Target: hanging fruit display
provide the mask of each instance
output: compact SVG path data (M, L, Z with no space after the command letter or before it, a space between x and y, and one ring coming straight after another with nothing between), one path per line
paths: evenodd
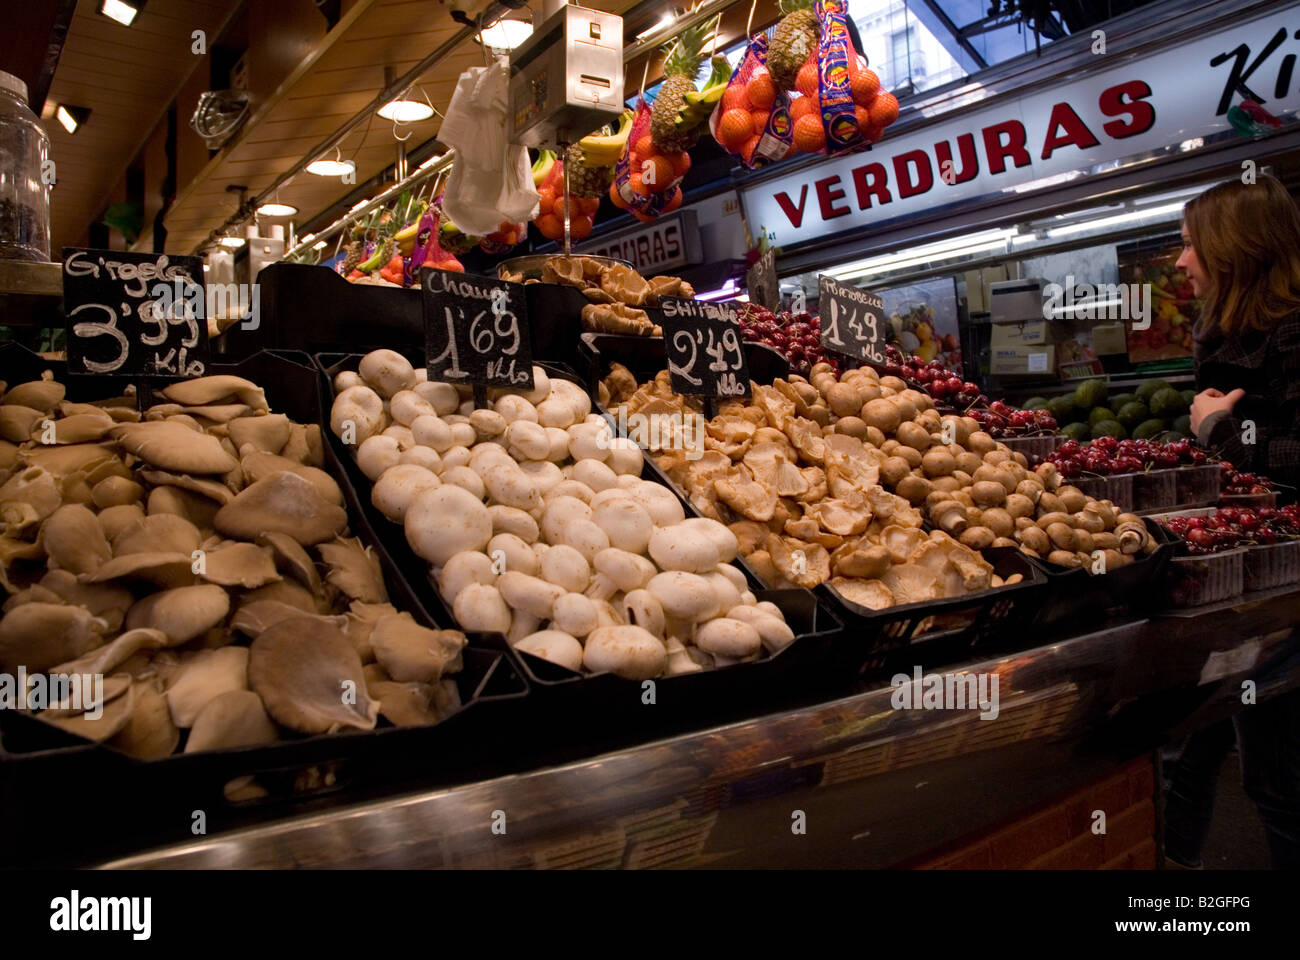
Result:
M784 15L773 33L768 54L767 65L777 89L787 91L794 89L797 74L810 58L815 58L821 35L821 22L814 8L814 0L780 0L779 7Z
M703 90L696 89L695 80L705 60L704 45L716 31L718 23L717 19L684 30L670 47L665 48L664 78L650 111L650 132L655 150L663 156L684 151L695 145L713 108L724 92L731 74L730 66L725 57L716 54L712 61L712 72Z
M534 166L534 177L541 171L545 172L538 188L539 200L538 214L533 222L543 237L557 242L564 238L564 168L567 160L557 158L552 151L543 150ZM594 224L594 218L600 202L599 196L583 196L578 191L590 192L595 177L601 176L595 170L578 164L571 169L569 202L570 224L570 237L577 241L591 234Z
M710 119L710 128L715 138L728 152L738 156L751 169L783 158L790 152L792 123L789 111L789 98L787 92L778 90L767 65L768 41L765 34L759 33L752 37L744 56L729 80L722 96Z

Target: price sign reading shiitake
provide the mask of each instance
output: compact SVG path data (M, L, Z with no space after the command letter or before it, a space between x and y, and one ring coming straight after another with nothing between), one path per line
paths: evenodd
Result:
M422 270L422 295L428 376L430 380L511 388L526 391L534 389L530 341L526 321L526 309L522 285L496 279L433 269Z
M209 358L202 258L75 248L63 248L62 269L68 369L73 374L112 374L172 378L198 377L206 374Z
M723 398L748 397L750 393L750 377L741 335L737 307L730 303L715 303L664 296L660 301L663 318L662 326L668 370L674 391L680 394Z
M866 290L845 285L823 276L819 278L819 294L818 311L821 327L821 344L827 349L876 365L884 365L887 324L882 299Z

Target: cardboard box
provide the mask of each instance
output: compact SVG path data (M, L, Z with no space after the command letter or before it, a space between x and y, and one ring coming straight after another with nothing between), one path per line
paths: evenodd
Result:
M1019 376L1039 378L1054 376L1057 368L1056 346L1052 344L1030 345L1019 344L1014 346L993 347L991 351L990 372L995 377L1014 377Z
M1059 343L1069 337L1069 326L1060 322L1039 319L1021 323L992 323L991 346L995 354L998 349L1012 349L1027 346L1034 346Z

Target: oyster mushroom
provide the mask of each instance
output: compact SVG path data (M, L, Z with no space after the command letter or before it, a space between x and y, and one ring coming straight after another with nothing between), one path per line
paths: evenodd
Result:
M397 613L397 609L388 603L369 604L353 601L349 606L349 611L343 619L342 627L345 635L352 644L364 665L375 662L375 654L371 639L372 632L379 619Z
M255 588L281 579L274 562L272 551L268 548L241 542L234 542L206 552L199 576L203 580L226 587Z
M200 530L212 530L215 515L224 501L218 502L202 494L177 486L158 486L149 492L147 500L147 511L149 515L170 514L183 517Z
M13 674L19 666L25 666L30 673L44 672L54 665L77 658L102 645L102 635L105 624L85 609L75 606L34 602L21 605L6 613L0 621L0 669Z
M37 520L43 519L55 511L63 502L62 492L54 474L40 466L32 465L11 477L0 487L0 504L21 503L29 505Z
M408 613L398 613L381 617L375 621L369 637L375 658L393 680L400 682L435 683L446 673L458 668L458 659L466 641L465 634L455 630L434 630L419 626Z
M240 463L245 478L250 484L283 471L294 473L311 482L321 497L329 503L340 506L344 503L343 494L336 481L326 472L317 468L304 465L282 456L260 451L250 451L242 457Z
M227 692L248 689L249 647L228 646L217 649L199 651L183 663L178 675L171 680L166 691L166 698L172 720L177 727L186 728L191 726L201 709L214 698Z
M41 528L41 535L46 553L54 566L76 574L92 573L113 556L94 512L79 504L69 504L61 507L49 516Z
M185 753L234 748L273 742L279 739L279 733L267 713L260 696L251 690L230 690L209 700L195 717L184 749Z
M314 484L295 473L281 472L254 482L218 511L214 519L215 529L227 537L250 541L265 532L281 532L289 535L304 546L316 544L339 535L347 524L347 511L323 499Z
M192 585L197 579L192 569L193 559L190 553L154 552L141 552L117 557L102 564L94 573L82 576L83 582L94 584L106 583L117 580L131 580L148 582L166 590Z
M169 646L176 646L193 639L223 621L229 611L230 597L223 588L212 584L178 587L154 594L137 601L127 613L125 624L128 630L143 627L161 630L169 639Z
M272 626L286 619L301 618L307 615L314 615L309 611L305 611L300 607L276 600L257 600L243 603L231 618L230 629L244 634L254 639ZM346 621L344 617L319 617L322 621L342 626Z
M115 421L106 414L87 414L68 416L52 422L54 427L51 442L57 445L78 444L98 440L116 425ZM31 437L44 442L42 425L38 421Z
M168 421L119 424L112 431L122 449L138 457L150 466L173 472L206 475L228 473L238 465L215 437L194 431L180 424Z
M124 693L104 702L97 718L83 712L72 716L60 716L53 711L46 710L40 714L41 719L68 732L96 742L102 742L116 735L124 729L132 716L135 704L135 684L128 682ZM107 681L104 692L107 698Z
M53 674L109 674L139 652L157 650L167 646L167 636L159 630L147 629L135 629L121 634L111 642L76 659L58 665L49 670Z
M263 389L248 380L230 375L217 375L176 382L163 389L161 394L167 399L185 406L199 406L225 400L233 397L256 411L266 411L268 407Z
M158 486L174 486L193 492L222 505L232 502L235 495L229 487L222 482L209 478L196 477L160 470L140 470L141 479Z
M369 547L363 547L359 540L340 538L331 543L319 545L317 549L329 569L325 579L350 599L368 603L385 603L388 598L378 557Z
M124 727L108 741L110 746L138 759L155 759L167 756L174 752L179 742L180 734L170 715L167 701L153 680L139 680L132 684L128 697L131 701L131 712Z
M244 604L262 601L275 601L299 608L306 614L315 615L327 611L324 598L317 593L312 593L295 581L281 580L258 588L246 594L243 599Z
M0 405L0 438L13 443L23 443L31 438L34 430L38 429L41 420L45 419L46 414L42 411L15 404Z
M24 406L45 413L49 413L62 402L66 394L66 389L63 384L53 380L36 380L18 384L5 392L0 404Z
M459 695L454 683L450 681L436 685L410 682L374 681L368 685L368 692L379 701L381 714L396 726L427 726L436 724L459 708L460 704Z
M295 540L286 534L278 532L262 533L256 540L260 544L269 547L272 551L277 569L287 573L313 593L319 593L321 585L320 577L312 560L303 547Z
M169 553L190 555L202 545L202 534L193 524L181 517L169 513L145 516L116 535L112 542L112 552L115 557L141 553Z
M251 444L256 450L271 454L279 454L288 442L292 432L292 422L284 414L269 414L264 416L244 417L230 421L228 428L229 437L237 450L242 450L246 444Z
M350 643L338 628L292 619L275 625L255 639L250 649L248 677L252 690L260 695L270 716L282 726L307 734L334 732L345 727L374 729L380 704L368 695L361 661Z

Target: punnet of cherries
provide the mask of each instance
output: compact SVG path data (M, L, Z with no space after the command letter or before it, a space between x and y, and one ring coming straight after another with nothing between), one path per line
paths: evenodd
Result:
M764 307L751 303L743 306L739 313L742 338L747 341L761 343L778 351L788 360L792 372L807 376L813 365L823 362L830 364L836 375L840 374L845 358L824 352L821 342L821 330L819 318L809 313L794 314L783 312L776 314Z
M1199 556L1243 546L1268 545L1290 540L1300 539L1300 504L1293 504L1282 508L1262 507L1256 510L1244 507L1220 507L1211 515L1190 517L1180 516L1164 518L1161 522L1170 531L1185 541L1186 552L1190 555Z
M1164 443L1152 440L1119 439L1112 437L1102 437L1086 443L1069 439L1044 459L1056 464L1063 478L1072 479L1091 474L1108 476L1112 475L1143 472L1148 469L1167 469L1187 465L1200 465L1207 461L1206 453L1186 439Z

